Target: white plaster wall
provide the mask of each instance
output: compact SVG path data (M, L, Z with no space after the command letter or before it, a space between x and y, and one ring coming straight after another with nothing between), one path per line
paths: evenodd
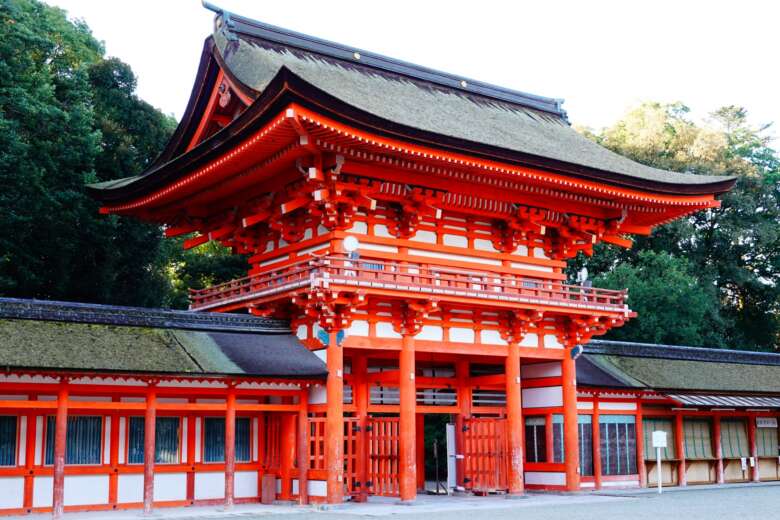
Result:
M553 268L549 266L544 266L533 264L524 263L518 262L512 262L510 267L517 269L529 270L543 272L553 272Z
M560 349L564 348L558 339L554 334L546 334L544 337L544 347L554 349Z
M480 264L496 266L500 266L501 262L500 260L477 257L474 257L463 255L416 249L410 249L408 254L419 256L433 258L443 259Z
M348 231L352 233L361 234L367 234L368 231L368 227L366 222L359 221L355 221L352 226Z
M197 500L224 498L224 472L209 472L207 473L196 473L194 484L194 498Z
M561 376L561 363L557 361L553 362L522 365L521 370L521 374L523 378L533 379L534 378L544 378Z
M6 478L0 478L0 509L4 509L19 508L23 507L24 487L24 477L8 477Z
M475 331L471 328L451 327L449 333L449 338L451 342L455 342L474 343L475 339Z
M378 237L391 238L393 238L391 234L390 234L386 225L382 224L378 224L374 225L374 235Z
M258 497L258 475L257 471L239 471L235 473L235 495L237 498Z
M525 472L526 484L533 485L556 485L561 486L566 484L566 477L565 473L557 472Z
M77 475L67 476L66 474L64 488L64 505L84 505L103 504L108 503L109 485L109 475Z
M202 418L196 416L195 421L195 437L196 441L195 443L195 447L194 462L201 462L201 444L200 439L202 439Z
M481 336L481 343L491 345L507 345L507 343L500 335L499 331L495 330L482 330L480 334Z
M538 347L539 343L539 339L537 334L533 333L530 333L525 335L520 343L520 346L527 347Z
M34 465L42 465L43 439L43 426L44 424L42 416L36 416L36 429L35 450Z
M117 501L120 503L137 503L143 501L143 474L121 474L118 476L117 491Z
M52 507L53 478L49 476L35 476L33 483L33 507Z
M577 409L580 410L593 410L594 406L593 407L593 402L589 401L585 401L587 402L578 402L577 405Z
M435 232L424 230L418 230L414 236L410 238L410 241L414 241L419 242L430 244L436 244L437 237Z
M438 326L428 325L424 325L421 329L419 333L414 337L417 339L423 340L442 341L443 339L443 331L442 327Z
M308 338L308 327L304 324L302 324L297 327L296 331L296 335L299 339L304 340Z
M553 407L562 406L562 389L559 385L554 387L526 388L522 390L522 404L523 408L530 408Z
M308 480L308 487L309 495L312 496L324 497L327 496L327 482L319 480Z
M186 463L188 459L188 431L190 427L190 423L191 419L188 417L183 417L181 420L182 433L181 436L182 441L180 451L181 449L181 462Z
M376 337L393 338L401 338L402 336L394 330L392 324L387 322L378 322L376 325Z
M465 248L468 247L468 241L467 237L461 235L445 234L443 236L443 243L448 246Z
M112 421L112 417L106 416L104 420L105 427L104 432L103 462L105 464L109 464L110 462L111 439Z
M353 320L349 328L345 332L345 336L369 336L369 323L364 320Z
M626 402L599 402L599 410L636 410L636 403Z
M473 243L475 249L481 251L494 252L498 252L493 245L492 240L478 239L474 239Z
M155 473L154 492L154 501L177 501L186 500L186 487L187 473Z
M27 416L22 416L19 421L19 437L20 441L18 451L18 465L23 467L26 463L26 454L27 424ZM0 489L2 489L1 485Z

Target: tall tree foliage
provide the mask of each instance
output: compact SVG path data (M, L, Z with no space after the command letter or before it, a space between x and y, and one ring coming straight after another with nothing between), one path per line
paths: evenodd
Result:
M161 304L167 293L160 228L128 219L99 216L97 203L86 194L84 184L138 174L160 150L173 128L173 121L134 95L135 78L129 67L117 59L103 59L104 50L83 22L69 22L63 11L32 0L3 0L0 6L0 186L0 295L147 305Z
M780 158L771 147L767 127L754 127L749 124L745 109L733 106L722 107L703 125L690 120L688 108L681 104L646 103L631 111L615 124L597 133L585 130L586 135L612 150L649 165L672 170L701 174L733 175L739 178L733 191L723 196L721 208L702 212L662 227L649 237L639 237L631 250L600 246L592 258L579 258L578 265L586 264L591 272L606 283L620 279L630 290L632 306L642 310L634 325L613 333L612 337L642 341L650 340L749 349L774 349L780 342ZM648 261L643 250L661 254L697 282L698 291L689 286L689 294L676 299L664 299L664 293L674 293L678 288L660 282L652 288L643 285L652 277L663 279L671 273ZM695 304L700 294L712 294L718 306L698 317L692 315L688 306ZM641 302L640 298L663 303L662 307ZM683 338L677 334L680 330L690 331Z

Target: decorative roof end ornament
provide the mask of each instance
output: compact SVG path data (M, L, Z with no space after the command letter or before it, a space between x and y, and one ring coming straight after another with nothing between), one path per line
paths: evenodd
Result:
M203 7L215 13L216 13L215 22L215 30L221 30L228 41L235 42L239 40L238 36L234 31L235 23L232 19L232 16L230 12L209 2L206 0L202 0Z

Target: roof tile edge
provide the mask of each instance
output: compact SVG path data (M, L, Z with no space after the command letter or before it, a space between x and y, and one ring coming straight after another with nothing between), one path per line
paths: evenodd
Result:
M0 319L17 319L95 324L208 331L240 332L266 334L290 334L290 329L287 321L243 315L220 313L207 313L149 308L32 299L0 298Z

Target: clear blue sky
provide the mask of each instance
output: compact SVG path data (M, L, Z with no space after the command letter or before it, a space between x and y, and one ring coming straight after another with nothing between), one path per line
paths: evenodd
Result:
M511 88L564 99L572 122L598 128L616 120L627 108L643 100L684 101L698 118L727 103L746 106L754 123L777 122L772 134L780 136L780 1L702 1L688 0L622 1L396 0L382 2L359 0L213 0L221 7L265 22L427 66ZM71 18L83 18L106 47L108 53L128 62L139 77L139 96L166 112L180 117L187 101L204 39L211 31L213 14L201 7L200 0L128 0L124 1L48 0L67 10Z

